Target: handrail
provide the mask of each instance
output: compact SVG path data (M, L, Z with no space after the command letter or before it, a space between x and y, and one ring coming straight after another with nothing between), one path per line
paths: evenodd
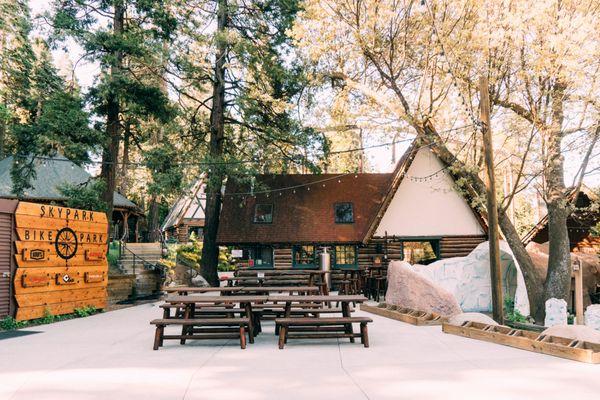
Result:
M160 270L163 274L165 270L165 265L159 262L155 262L149 261L143 257L140 256L127 247L127 246L124 242L122 248L133 255L133 274L136 275L136 259L141 260L142 266L147 269ZM123 251L120 256L123 257ZM150 268L146 267L150 265Z

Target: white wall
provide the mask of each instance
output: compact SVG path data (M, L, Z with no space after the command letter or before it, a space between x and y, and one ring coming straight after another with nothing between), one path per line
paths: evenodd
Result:
M391 202L376 231L374 236L384 236L387 230L387 235L406 236L439 236L462 235L477 235L485 234L477 219L467 203L461 195L454 190L452 178L445 171L427 182L415 182L407 177L404 178ZM441 161L427 147L419 150L407 173L409 176L418 177L429 176L444 167Z

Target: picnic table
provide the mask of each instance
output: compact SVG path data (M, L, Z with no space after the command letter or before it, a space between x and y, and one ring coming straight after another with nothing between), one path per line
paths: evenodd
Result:
M181 295L186 295L190 293L208 293L213 292L228 293L232 293L239 292L244 287L235 286L237 287L198 287L180 286L175 287L171 287L163 288L163 291L169 294L174 293Z
M245 311L245 316L249 319L248 326L249 343L254 343L254 338L258 332L260 327L256 325L252 309L252 304L263 303L268 300L268 296L252 295L211 296L175 295L167 297L166 302L172 304L182 304L185 308L183 318L190 319L194 317L196 308L209 307L217 305L228 305L239 304Z
M314 293L319 291L319 287L315 286L237 286L229 287L231 286L223 287L196 287L181 286L175 287L164 288L163 291L169 294L187 295L191 293L197 293L201 294L205 293L218 292L222 294L228 294L235 293L239 294L254 293L270 293L274 292L303 293Z

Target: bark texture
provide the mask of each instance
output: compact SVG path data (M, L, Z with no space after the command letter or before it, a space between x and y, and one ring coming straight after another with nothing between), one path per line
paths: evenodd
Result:
M223 154L225 119L225 80L227 45L223 37L227 28L228 10L227 0L218 0L217 21L217 49L213 81L212 106L210 116L210 135L209 150L211 159L215 160L220 158ZM213 286L218 286L219 282L217 270L218 264L219 249L217 243L217 234L219 225L221 204L222 203L221 190L224 180L224 174L218 165L208 169L207 174L205 221L205 229L203 241L201 275Z
M120 107L119 100L114 88L110 88L107 98L107 124L106 128L107 136L107 142L103 150L101 175L105 182L106 186L103 196L103 200L107 206L107 214L109 222L111 224L114 207L114 194L117 184L117 166L120 142L120 123L119 119L120 111ZM123 34L125 8L121 2L116 2L113 20L113 31L114 35L118 36ZM120 74L123 60L123 56L120 51L116 51L114 64L111 67L111 80Z

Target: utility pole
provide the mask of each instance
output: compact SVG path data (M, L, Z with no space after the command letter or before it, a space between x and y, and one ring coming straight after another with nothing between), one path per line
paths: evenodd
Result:
M482 123L483 143L486 168L486 188L488 223L489 249L490 257L490 270L492 294L493 315L493 319L500 324L503 324L504 317L503 310L502 279L500 259L499 239L498 216L493 155L493 147L490 120L490 106L487 77L483 76L480 79L480 118Z

